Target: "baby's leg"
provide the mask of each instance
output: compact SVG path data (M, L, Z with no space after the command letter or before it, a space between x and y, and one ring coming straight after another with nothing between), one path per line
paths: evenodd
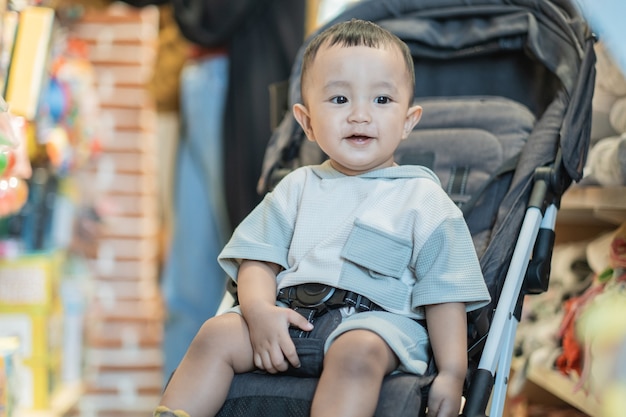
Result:
M222 406L227 396L234 374L254 370L253 355L247 326L241 315L234 313L227 313L210 319L205 322L191 343L185 355L168 384L162 397L160 404L173 410L178 409L182 410L194 417L214 416Z
M373 416L376 408L381 387L384 376L396 369L398 365L398 360L396 356L383 339L375 333L367 330L351 330L339 336L331 345L325 357L323 371L313 400L311 417L356 416Z

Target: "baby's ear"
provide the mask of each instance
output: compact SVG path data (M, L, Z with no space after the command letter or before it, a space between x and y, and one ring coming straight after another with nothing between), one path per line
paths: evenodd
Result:
M407 115L405 120L402 139L406 139L417 124L421 118L422 112L422 107L417 105L408 108Z
M294 104L292 109L294 117L302 128L307 137L307 139L314 142L315 140L314 133L311 124L311 120L308 109L301 103Z

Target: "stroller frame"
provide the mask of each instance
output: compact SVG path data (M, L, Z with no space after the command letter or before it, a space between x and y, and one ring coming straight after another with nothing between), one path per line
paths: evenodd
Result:
M559 163L557 167L538 169L535 174L535 181L532 194L513 254L501 293L482 352L478 367L474 373L464 410L462 415L468 417L501 416L504 408L516 332L519 324L524 293L538 294L547 290L549 279L551 258L555 235L554 233L560 197L571 181L564 181L565 172L559 175ZM490 414L484 413L491 399Z

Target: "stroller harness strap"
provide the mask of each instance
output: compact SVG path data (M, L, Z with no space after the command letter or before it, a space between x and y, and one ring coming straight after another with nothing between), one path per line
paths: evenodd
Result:
M374 311L384 311L384 309L366 297L351 291L341 289L321 284L309 283L283 288L279 290L277 299L291 308L303 308L315 310L317 316L324 314L330 309L335 309L343 307L354 307L357 312Z

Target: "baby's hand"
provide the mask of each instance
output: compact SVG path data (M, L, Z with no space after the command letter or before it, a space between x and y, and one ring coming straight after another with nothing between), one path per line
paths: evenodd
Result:
M288 331L289 325L294 326L306 331L312 330L313 326L303 316L291 309L270 305L262 305L249 312L245 318L250 332L250 338L254 353L254 363L257 367L270 373L284 372L288 369L289 364L296 368L300 367L300 361L297 355L296 350Z
M463 383L463 379L453 375L444 373L440 373L435 378L430 388L428 404L428 417L457 417L460 412L462 392Z

